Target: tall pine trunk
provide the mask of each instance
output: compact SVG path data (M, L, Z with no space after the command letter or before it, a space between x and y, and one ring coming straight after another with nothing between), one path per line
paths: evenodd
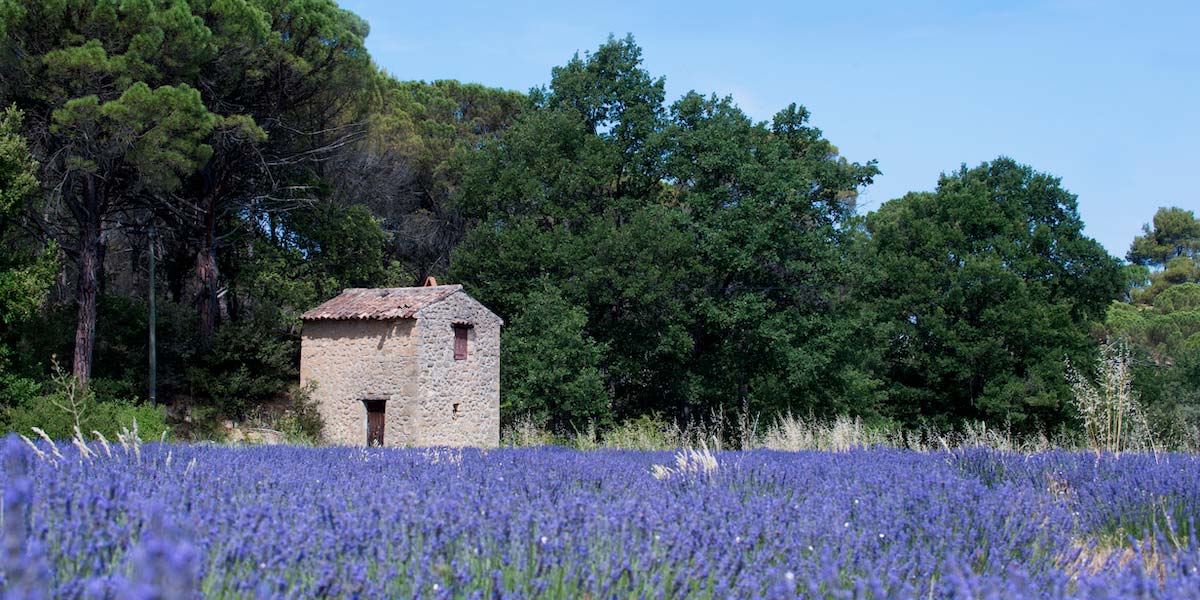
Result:
M205 200L201 237L201 244L196 256L196 274L200 288L197 303L200 339L203 347L208 349L216 328L219 312L218 295L218 271L216 257L216 203L215 196L211 195Z
M86 384L90 379L92 367L96 331L99 282L103 257L102 249L100 191L96 189L96 180L90 176L85 178L81 210L76 213L80 231L78 261L78 270L76 292L77 314L73 364L73 375L82 384Z

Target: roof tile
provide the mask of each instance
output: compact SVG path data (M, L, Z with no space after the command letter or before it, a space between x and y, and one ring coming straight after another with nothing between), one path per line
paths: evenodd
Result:
M415 313L428 306L444 299L462 289L462 285L440 285L438 286L390 288L352 288L344 290L341 294L306 312L301 316L301 320L348 320L352 319L383 320L414 317Z

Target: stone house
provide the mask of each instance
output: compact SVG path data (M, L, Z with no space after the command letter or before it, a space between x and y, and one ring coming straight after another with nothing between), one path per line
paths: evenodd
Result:
M342 445L424 446L496 446L499 442L499 352L501 319L463 291L461 285L438 285L431 280L425 287L350 289L302 315L301 385L315 384L313 396L324 422L327 442Z

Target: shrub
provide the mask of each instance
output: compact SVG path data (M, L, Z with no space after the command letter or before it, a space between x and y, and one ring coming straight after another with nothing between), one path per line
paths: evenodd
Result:
M126 399L98 398L94 388L80 385L73 376L65 372L56 364L48 392L17 399L0 414L0 424L6 430L29 436L34 434L33 427L42 428L52 439L66 439L73 436L76 428L88 436L95 430L111 440L124 429L133 429L135 421L140 437L149 440L162 438L167 431L164 412L161 408Z
M188 369L187 374L193 393L211 398L212 404L224 416L237 418L244 417L262 404L287 396L289 385L295 380L299 343L293 336L284 336L269 322L250 321L224 324L218 331L212 343L212 350L200 358L199 364Z
M159 407L127 401L96 401L88 406L80 416L78 423L81 431L90 436L94 430L111 439L115 439L117 434L125 429L133 429L135 420L141 438L148 440L158 440L168 431L163 410ZM31 436L33 426L42 429L53 439L66 439L72 437L76 423L73 415L48 401L48 396L43 396L26 403L8 407L1 418L4 430Z
M304 387L294 387L289 394L289 405L283 412L262 410L254 420L259 422L262 426L281 433L286 443L294 445L317 446L323 442L324 421L319 412L316 402L310 398L315 386L311 384Z

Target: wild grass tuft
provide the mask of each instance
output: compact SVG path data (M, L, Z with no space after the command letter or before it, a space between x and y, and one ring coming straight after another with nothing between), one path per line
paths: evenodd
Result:
M1085 376L1070 361L1066 360L1066 376L1073 392L1075 406L1083 423L1085 434L1090 450L1118 454L1126 450L1144 451L1161 449L1156 444L1139 399L1133 388L1132 356L1127 345L1121 342L1102 345L1100 358L1094 366L1092 377Z

